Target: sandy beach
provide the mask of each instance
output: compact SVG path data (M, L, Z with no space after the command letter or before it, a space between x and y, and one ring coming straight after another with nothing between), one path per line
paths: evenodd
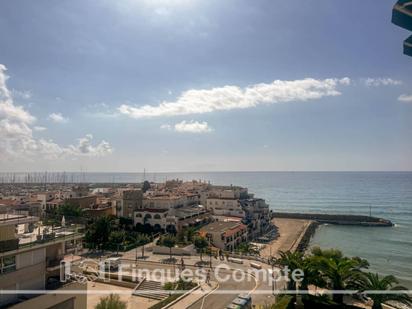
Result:
M289 250L294 251L299 243L305 232L311 222L310 220L289 219L283 218L276 218L271 221L278 227L279 237L275 240L268 244L261 252L261 256L264 257L277 256L280 251L287 251Z

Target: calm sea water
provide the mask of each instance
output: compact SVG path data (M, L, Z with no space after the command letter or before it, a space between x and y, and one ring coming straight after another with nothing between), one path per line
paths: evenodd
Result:
M358 256L368 259L371 265L371 270L384 274L393 274L407 287L412 288L412 172L401 173L395 172L214 172L212 173L166 173L146 174L147 179L160 182L168 179L177 178L185 180L199 179L208 180L215 184L230 184L244 186L257 196L266 199L272 209L277 211L358 214L368 215L371 208L372 215L389 219L395 223L394 227L382 228L323 225L317 231L311 242L311 246L318 245L325 248L339 248L347 255ZM131 182L142 181L144 175L137 173L89 173L84 176L87 181L98 182Z

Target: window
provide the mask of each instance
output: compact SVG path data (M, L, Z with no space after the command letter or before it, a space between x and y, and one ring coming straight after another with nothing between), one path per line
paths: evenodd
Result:
M15 256L10 256L6 257L0 258L0 274L11 272L16 270L16 260Z

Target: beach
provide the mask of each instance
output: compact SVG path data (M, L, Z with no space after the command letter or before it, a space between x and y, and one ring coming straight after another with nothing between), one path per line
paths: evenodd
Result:
M277 226L279 235L278 238L269 243L261 252L261 256L263 257L278 256L280 251L296 251L300 242L301 242L308 228L313 221L309 220L292 219L282 218L273 218L272 223Z

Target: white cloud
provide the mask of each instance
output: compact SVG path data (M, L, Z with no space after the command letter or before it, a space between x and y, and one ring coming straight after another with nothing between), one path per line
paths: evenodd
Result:
M0 63L0 158L8 158L6 159L21 158L28 159L41 157L49 159L65 156L100 156L113 152L111 147L107 142L102 141L96 146L91 145L92 136L90 135L80 139L77 145L71 145L63 147L55 143L51 140L39 139L33 137L33 130L42 130L45 128L33 125L36 119L27 111L23 107L15 105L12 94L7 87L6 82L8 78L6 74L6 67Z
M351 79L347 77L343 77L345 78L341 78L339 81L340 84L345 85L347 86L351 84Z
M92 144L93 137L91 134L87 134L85 137L81 138L78 139L78 141L77 145L70 145L68 148L68 152L70 152L74 155L83 156L103 156L109 154L113 152L113 150L109 143L103 140L98 145L94 146Z
M350 79L346 77L341 79L331 78L332 79L318 80L310 78L301 80L287 81L276 80L271 83L263 83L257 84L243 88L236 86L226 86L209 89L204 89L198 90L194 89L183 92L177 100L169 102L165 101L156 106L147 105L141 106L133 106L125 104L121 105L118 109L122 114L135 118L143 118L195 114L199 114L222 110L242 109L254 107L260 104L268 104L319 99L326 96L337 96L341 94L337 89L339 85L346 85L350 84Z
M46 127L38 126L34 126L33 129L35 131L40 131L38 132L43 131L47 130L47 128Z
M68 122L68 118L64 117L61 113L51 113L48 118L54 122L57 123L66 123Z
M399 96L398 99L399 101L404 102L411 102L412 104L412 95L403 94Z
M209 127L207 122L203 122L193 121L194 120L187 122L188 121L183 121L174 125L174 129L176 132L185 133L207 133L212 131L212 128Z
M31 91L22 91L14 89L13 88L11 92L14 99L15 98L29 99L33 96L32 95Z
M160 126L161 129L170 130L172 129L171 125L167 124L164 124Z
M401 85L402 83L402 81L389 78L367 78L363 80L365 85L368 87L391 86L389 85Z

